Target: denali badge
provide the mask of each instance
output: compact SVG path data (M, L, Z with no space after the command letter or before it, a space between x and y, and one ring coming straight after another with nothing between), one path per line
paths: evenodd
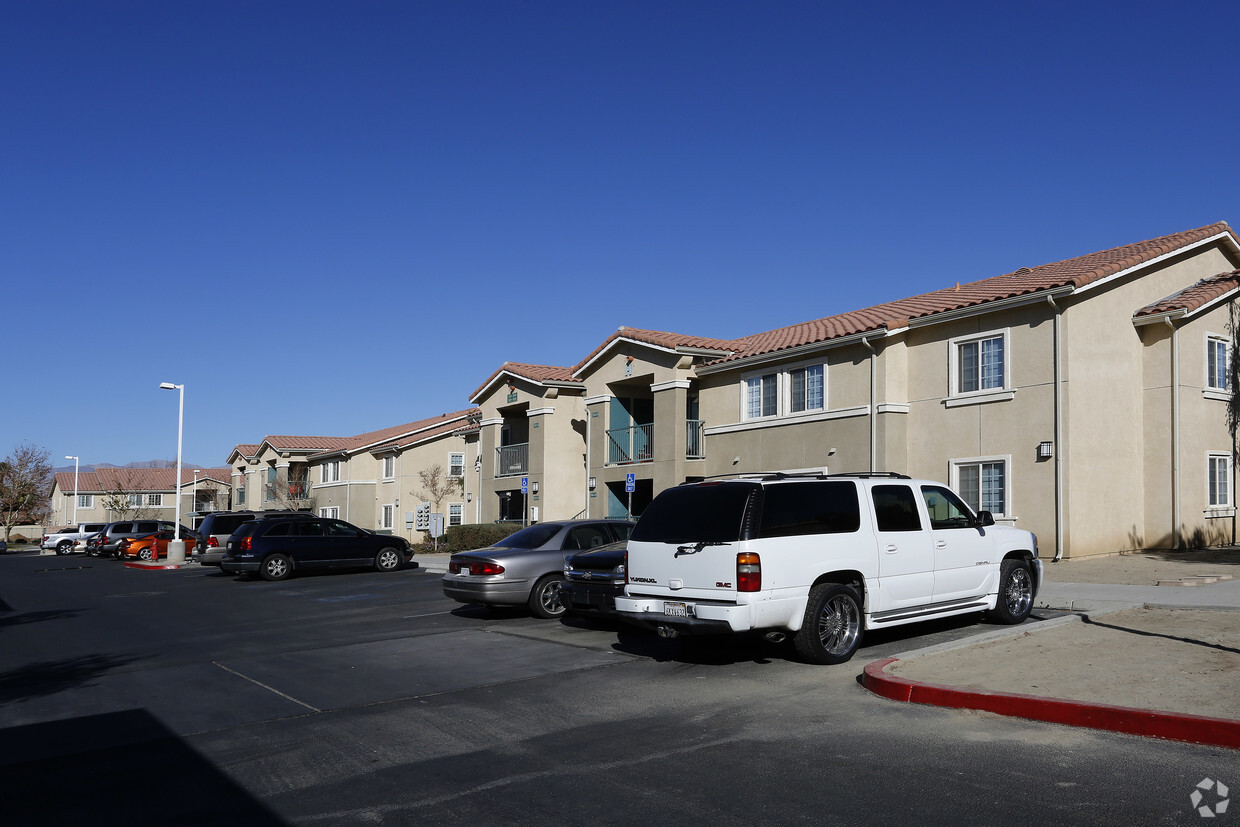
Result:
M638 582L643 583L656 584L658 581L652 578L637 577L630 578L630 582Z

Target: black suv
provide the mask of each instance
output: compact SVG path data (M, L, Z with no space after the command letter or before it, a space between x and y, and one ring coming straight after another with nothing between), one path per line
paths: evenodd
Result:
M377 534L337 519L286 515L241 523L228 539L225 555L220 562L223 571L246 574L257 573L266 580L284 580L295 570L318 568L371 566L380 571L395 571L411 561L413 554L408 542L399 536Z
M282 517L303 518L308 519L316 517L312 512L284 511L248 511L228 512L223 511L206 514L198 528L202 541L195 547L192 557L200 564L218 566L224 555L228 540L232 533L242 524L249 521Z
M625 561L627 544L627 539L569 556L565 561L564 580L561 586L561 598L569 611L596 610L603 613L613 613L615 597L623 594L625 583Z

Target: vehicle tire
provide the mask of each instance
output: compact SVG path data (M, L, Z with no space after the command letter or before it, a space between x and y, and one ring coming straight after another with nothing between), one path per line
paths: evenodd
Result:
M1033 607L1034 593L1033 579L1028 565L1023 559L1009 558L1002 562L996 607L986 613L988 618L997 622L1012 625L1022 623L1029 615Z
M152 559L152 551L149 547L139 550L137 555L140 560L148 561Z
M811 589L802 625L793 638L795 649L801 658L813 664L839 664L850 660L859 645L863 634L863 616L861 599L855 589L847 585L824 582Z
M73 543L69 541L62 541L56 545L56 555L69 555L72 553Z
M565 614L566 609L561 592L563 579L561 575L551 574L538 579L531 592L528 602L529 609L534 616L545 619L551 619L560 617Z
M384 572L395 571L401 568L403 561L403 557L397 549L391 547L387 547L380 550L376 556L374 563L374 567L379 571Z
M289 578L292 572L292 562L285 554L275 553L270 555L263 560L259 573L264 580L273 581L280 581Z

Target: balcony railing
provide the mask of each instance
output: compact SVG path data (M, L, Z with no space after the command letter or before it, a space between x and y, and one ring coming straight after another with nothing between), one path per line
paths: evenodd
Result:
M620 428L610 429L606 432L608 443L608 464L627 464L648 461L653 458L653 423Z
M686 459L705 459L704 428L705 424L704 420L686 420Z
M502 477L519 475L528 472L528 462L529 442L497 447L497 456L496 477Z
M309 499L310 483L304 480L300 481L291 481L284 483L265 483L265 501L269 502L282 500Z

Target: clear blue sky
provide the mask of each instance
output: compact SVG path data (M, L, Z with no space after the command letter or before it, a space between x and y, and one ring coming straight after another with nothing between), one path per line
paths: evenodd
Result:
M1224 220L1240 228L1235 145L1240 125L1234 43L1240 8L1235 2L1160 3L526 2L74 2L7 0L0 7L0 253L6 350L0 456L24 440L89 463L175 458L176 395L157 388L162 380L186 384L184 462L223 465L232 446L274 434L350 435L467 407L469 394L504 361L572 365L621 325L728 338Z

